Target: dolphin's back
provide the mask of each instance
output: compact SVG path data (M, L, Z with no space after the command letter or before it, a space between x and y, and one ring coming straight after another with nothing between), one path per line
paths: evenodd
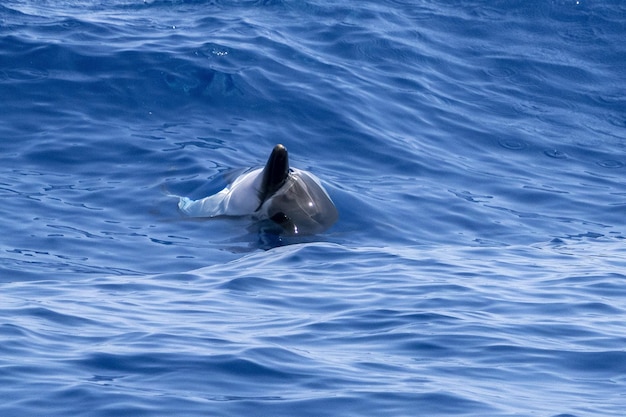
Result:
M248 215L254 212L260 206L260 200L258 194L261 178L260 174L263 169L255 169L240 176L231 184L216 194L204 198L199 200L192 200L186 197L181 197L178 205L180 210L189 216L196 217L239 216Z

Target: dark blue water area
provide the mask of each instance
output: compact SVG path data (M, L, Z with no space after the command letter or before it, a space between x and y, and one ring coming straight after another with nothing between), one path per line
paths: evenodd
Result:
M0 406L1 416L548 416L622 416L626 401L626 7L619 2L557 1L199 1L40 1L4 0L0 6ZM277 142L289 148L291 165L318 175L339 210L338 223L319 235L293 238L262 233L248 217L188 218L178 211L176 195L198 198L220 191L233 171L263 164Z

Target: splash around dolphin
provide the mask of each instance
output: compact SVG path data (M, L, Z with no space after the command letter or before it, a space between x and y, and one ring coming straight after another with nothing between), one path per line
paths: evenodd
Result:
M274 148L264 168L260 168L249 170L238 177L224 189L213 195L197 200L192 200L186 197L180 197L178 207L185 214L192 217L249 216L255 219L276 226L280 234L291 235L309 235L324 232L338 220L338 212L334 204L318 178L308 172L289 167L287 148L278 143Z

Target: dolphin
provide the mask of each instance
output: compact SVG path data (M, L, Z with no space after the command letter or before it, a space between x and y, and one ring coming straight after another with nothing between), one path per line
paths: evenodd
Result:
M309 172L290 167L287 149L281 143L274 147L265 167L248 170L238 177L224 189L213 195L197 200L192 200L186 197L180 197L178 207L185 214L192 217L249 216L260 221L268 221L279 227L280 234L293 235L309 235L324 232L338 220L338 212L334 204L318 178Z

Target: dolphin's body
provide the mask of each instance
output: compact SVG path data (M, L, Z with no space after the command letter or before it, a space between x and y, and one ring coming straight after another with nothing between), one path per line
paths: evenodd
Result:
M199 200L192 200L186 197L181 197L178 206L183 213L193 217L240 216L249 215L258 220L269 220L278 225L283 233L291 235L308 235L323 232L335 223L338 217L337 209L317 178L311 173L289 167L287 148L280 144L275 146L264 168L259 168L247 171L218 193Z

